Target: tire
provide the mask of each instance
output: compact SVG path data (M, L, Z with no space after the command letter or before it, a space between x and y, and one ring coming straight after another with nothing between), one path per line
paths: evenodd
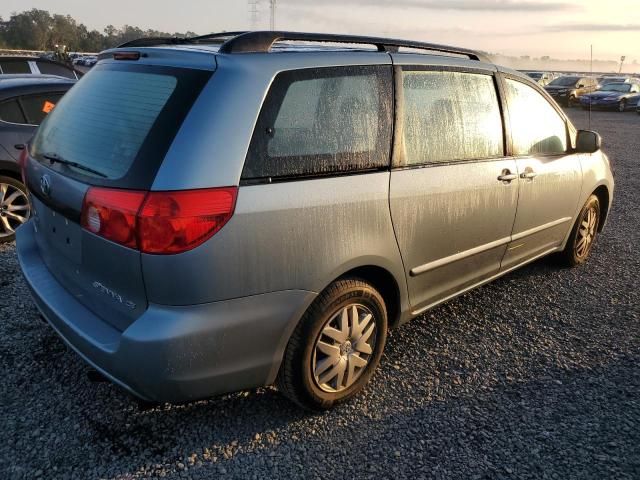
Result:
M627 100L623 99L619 102L618 109L619 112L624 112L626 109L626 101Z
M567 108L571 108L575 105L576 97L572 95L567 99Z
M598 197L594 195L591 195L581 210L574 225L564 250L559 255L562 264L569 267L573 267L584 263L588 258L596 239L600 222L600 207ZM586 247L583 242L587 242ZM586 240L583 240L587 234Z
M379 292L371 285L359 278L351 277L337 280L321 293L306 311L291 337L286 349L277 379L278 389L288 398L303 408L317 411L326 410L350 399L360 392L371 378L379 362L386 342L387 330L387 313L385 303ZM361 329L353 326L359 322ZM354 323L354 307L357 315Z
M10 177L0 176L0 244L10 242L15 239L15 229L23 223L27 221L30 215L30 207L25 186L20 182Z

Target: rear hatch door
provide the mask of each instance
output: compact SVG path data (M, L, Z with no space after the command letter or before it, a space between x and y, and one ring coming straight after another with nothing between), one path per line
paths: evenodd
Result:
M83 305L117 329L124 330L147 309L147 301L139 251L96 235L81 227L83 203L88 190L102 188L141 191L149 190L157 171L181 124L198 94L211 75L211 71L112 62L98 65L71 89L44 121L30 145L25 170L32 203L37 245L47 267L60 283Z

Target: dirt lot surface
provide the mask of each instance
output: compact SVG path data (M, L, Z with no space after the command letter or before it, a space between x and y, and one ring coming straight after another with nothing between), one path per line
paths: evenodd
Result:
M560 479L640 479L640 255L640 115L594 112L591 126L603 135L605 148L615 164L617 189L608 227L599 239L590 262L579 268L564 271L545 259L439 307L392 333L380 369L363 395L343 407L319 416L301 412L271 388L243 392L192 404L143 409L120 389L108 383L92 384L87 379L88 367L41 321L22 281L13 244L0 247L0 479L68 478L213 478L218 475L230 478L304 477L311 478ZM570 114L580 128L586 128L586 112L571 109Z

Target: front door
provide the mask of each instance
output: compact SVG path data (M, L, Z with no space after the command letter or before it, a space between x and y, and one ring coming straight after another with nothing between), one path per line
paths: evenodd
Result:
M580 195L582 176L578 155L569 153L567 138L567 123L552 105L535 89L515 79L505 79L505 87L510 121L513 151L517 159L517 168L520 179L518 207L511 240L501 268L507 269L523 261L545 253L561 245L572 225Z

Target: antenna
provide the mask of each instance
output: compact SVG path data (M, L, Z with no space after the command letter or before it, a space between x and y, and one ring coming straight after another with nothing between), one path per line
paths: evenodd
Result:
M593 42L591 45L591 52L590 65L589 69L592 77L593 77ZM591 97L589 97L589 130L591 130Z
M275 30L276 22L276 0L270 0L270 30L274 31Z

